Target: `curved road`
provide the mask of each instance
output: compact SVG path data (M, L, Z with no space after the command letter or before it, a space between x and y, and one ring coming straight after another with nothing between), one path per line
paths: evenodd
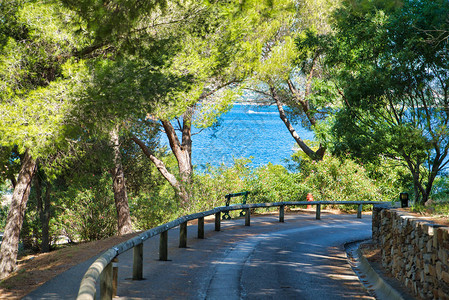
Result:
M250 227L244 227L244 220L222 221L221 232L213 232L213 224L206 224L206 237L203 241L196 238L196 226L189 226L188 248L183 249L177 248L179 230L172 230L169 234L169 262L158 261L158 239L152 239L144 245L144 280L134 281L130 279L132 256L130 252L119 256L119 283L118 294L121 299L348 299L372 299L361 284L348 263L343 245L347 242L371 238L371 216L366 216L362 219L357 219L355 215L332 215L323 213L321 220L314 220L314 214L303 214L286 215L284 223L278 223L277 216L268 216L252 218Z

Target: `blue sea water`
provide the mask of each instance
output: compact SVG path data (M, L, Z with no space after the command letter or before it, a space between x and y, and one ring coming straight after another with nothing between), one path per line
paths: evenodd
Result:
M256 167L270 163L286 165L285 159L288 159L295 151L295 142L280 117L276 106L267 106L235 104L229 112L221 116L217 125L206 129L192 137L193 146L192 155L192 162L199 169L203 169L207 163L218 167L221 163L230 166L234 163L234 158L248 158L252 157L252 166ZM295 128L302 139L313 140L314 136L313 132L298 125ZM163 135L162 140L162 145L168 145L167 139ZM199 131L194 128L194 132Z

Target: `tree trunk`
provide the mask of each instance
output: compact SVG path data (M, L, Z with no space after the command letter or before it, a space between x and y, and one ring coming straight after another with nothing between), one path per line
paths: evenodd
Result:
M161 121L170 144L171 149L177 160L178 164L179 174L183 184L187 186L190 185L193 171L193 168L191 158L192 151L191 128L191 121L192 117L193 109L190 108L185 112L183 116L182 133L182 144L179 140L175 130L173 126L170 121L164 120Z
M0 250L0 279L5 278L15 270L18 251L20 233L22 225L27 202L29 197L31 184L32 179L35 173L36 163L28 152L28 149L24 155L20 172L19 173L17 183L14 189L10 209L8 213L3 239Z
M35 176L34 186L35 186L37 201L37 208L41 226L42 232L41 253L50 252L49 226L50 216L50 206L51 186L48 181L46 185L45 197L42 197L42 187L43 187L41 178L40 178L39 174Z
M51 190L51 186L48 182L47 188L46 186L46 191L43 204L43 208L41 216L42 232L42 237L41 252L49 252L50 250L50 245L49 226L50 216L51 218L50 209Z
M274 87L270 87L271 94L276 103L277 107L278 107L279 115L281 119L300 148L305 152L307 156L314 160L322 160L324 156L326 148L320 144L319 148L316 152L311 149L300 137L292 125L289 121L275 90Z
M405 153L402 153L402 157L403 157L412 175L414 188L415 199L415 203L418 204L423 204L428 200L428 196L429 196L426 192L426 191L421 182L420 173L420 167L421 165L419 160L414 164L410 156Z
M193 166L191 158L192 152L191 125L193 113L193 107L189 107L183 115L182 134L181 143L171 122L166 120L160 120L163 126L166 134L169 141L170 147L177 160L180 178L182 183L178 183L181 193L179 193L182 206L186 206L189 203L191 196L188 190L192 183Z
M150 149L146 146L144 142L139 139L135 136L132 136L132 140L140 147L143 152L153 163L161 174L169 183L175 190L177 195L181 201L181 203L186 203L189 198L186 191L184 186L176 179L176 176L169 172L166 167L164 163L155 156L153 154Z
M169 142L170 147L178 163L179 176L180 182L176 177L168 171L164 163L156 157L154 155L150 149L145 144L145 143L135 136L132 136L132 140L140 147L143 152L154 164L162 175L170 184L174 188L179 199L183 207L187 206L190 201L191 196L189 192L189 189L192 183L193 166L191 158L192 152L191 126L194 107L189 107L183 115L183 122L181 127L182 135L181 142L177 135L175 128L169 120L161 120L162 125Z
M309 122L312 126L316 124L317 123L316 119L311 111L309 101L307 100L306 99L310 93L311 89L311 77L310 77L306 86L304 97L301 97L300 92L294 85L292 81L287 79L287 83L290 91L293 95L294 97L301 107L303 112L304 112ZM309 75L312 76L313 70L312 73Z
M118 234L121 235L127 234L132 232L132 223L129 208L127 195L125 178L121 161L120 147L119 140L118 127L116 127L110 134L111 143L113 148L114 158L114 167L111 172L113 181L113 186L114 196L117 214L118 226Z

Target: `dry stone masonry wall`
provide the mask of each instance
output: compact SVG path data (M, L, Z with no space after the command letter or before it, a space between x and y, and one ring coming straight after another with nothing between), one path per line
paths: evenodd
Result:
M449 265L448 261L449 253L449 227L445 227L434 223L424 218L415 217L402 210L390 208L383 206L376 206L373 211L373 239L380 245L382 256L382 262L385 268L419 298L424 299L449 299Z

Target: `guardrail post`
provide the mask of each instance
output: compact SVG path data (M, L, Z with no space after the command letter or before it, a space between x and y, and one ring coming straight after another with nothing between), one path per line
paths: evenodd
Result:
M180 224L180 231L179 244L179 248L186 248L187 246L187 221L185 222Z
M103 270L100 276L100 299L103 300L110 300L112 299L113 291L112 293L113 287L112 281L113 277L113 270L112 263L109 263Z
M113 276L112 293L112 297L113 297L117 296L118 278L118 258L116 257L112 260L113 270Z
M168 231L163 231L165 232L160 233L159 253L159 260L163 261L167 261L168 259Z
M221 212L217 212L216 214L215 212L215 231L220 231L221 223L220 219L221 215Z
M143 278L143 243L142 243L133 247L133 280L142 280Z
M319 220L321 219L321 204L317 204L316 207L316 219Z
M245 217L245 226L250 226L250 209L248 208L246 208L245 211L246 212Z
M200 217L199 219L198 217L198 239L204 239L204 217Z
M279 222L284 222L284 205L280 205L279 210Z
M359 204L358 207L357 214L357 218L361 219L362 217L362 204Z

